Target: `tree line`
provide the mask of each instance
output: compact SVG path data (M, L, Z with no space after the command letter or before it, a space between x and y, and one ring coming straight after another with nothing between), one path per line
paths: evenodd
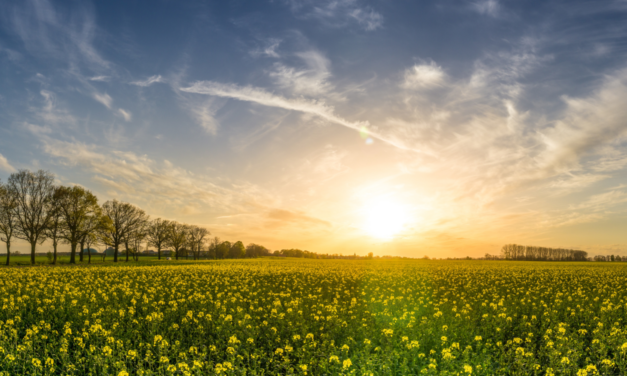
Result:
M114 249L114 263L125 257L128 262L130 256L137 261L142 244L156 248L158 258L162 259L162 250L170 248L175 258L191 253L194 259L198 259L202 256L216 258L234 258L269 256L270 251L261 245L251 244L245 247L241 241L233 243L222 241L217 237L209 239L210 231L202 227L166 220L159 218L151 220L145 211L134 205L116 200L110 200L99 206L97 197L89 191L79 186L58 186L54 184L54 175L47 171L40 170L36 172L21 170L10 175L6 184L0 183L0 240L6 244L6 264L9 265L11 254L11 246L14 239L24 240L30 244L30 261L34 265L37 246L47 240L51 241L53 249L52 263L56 265L58 244L70 244L70 263L76 263L78 249L79 260L83 262L85 246L89 250L96 244L103 244ZM88 261L91 262L91 252L87 251Z
M627 262L627 256L613 255L596 255L598 256L594 256L593 260L595 261L602 262Z
M588 261L587 252L579 250L533 246L526 246L514 244L507 244L502 247L501 252L502 256L507 260L526 260L539 261L543 260L552 261Z

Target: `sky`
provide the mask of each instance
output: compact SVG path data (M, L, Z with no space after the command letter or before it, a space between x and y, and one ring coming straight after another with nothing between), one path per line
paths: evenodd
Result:
M592 254L627 254L627 1L518 1L488 0L387 1L381 0L86 1L2 0L0 7L0 180L20 169L53 171L59 184L84 186L97 195L101 203L113 198L135 204L155 218L159 217L207 227L213 235L225 240L260 243L271 249L298 248L320 253L393 255L411 257L474 257L497 253L507 243L583 249Z

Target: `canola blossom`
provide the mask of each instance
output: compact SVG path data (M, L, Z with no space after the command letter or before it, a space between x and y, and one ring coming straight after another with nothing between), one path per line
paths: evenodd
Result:
M627 369L627 269L621 265L585 263L483 262L396 260L351 260L254 259L153 265L35 268L7 268L0 270L0 375L67 375L343 375L626 375Z

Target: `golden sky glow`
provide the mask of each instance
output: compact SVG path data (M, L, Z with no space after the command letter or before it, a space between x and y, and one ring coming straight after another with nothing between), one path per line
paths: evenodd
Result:
M546 5L539 20L535 6L501 2L412 2L387 6L366 0L257 2L254 7L208 2L201 7L170 3L155 5L150 15L112 1L70 8L57 1L34 0L8 4L0 22L0 179L21 168L51 170L62 184L80 184L92 190L102 202L114 197L140 206L153 216L201 225L225 240L261 243L271 249L299 248L321 253L456 257L496 254L504 243L580 248L593 254L626 254L627 186L626 174L627 65L625 6L620 4L583 4L562 12L560 4Z

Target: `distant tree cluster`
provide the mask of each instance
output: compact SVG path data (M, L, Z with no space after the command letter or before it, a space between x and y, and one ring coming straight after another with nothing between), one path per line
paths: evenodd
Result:
M57 249L60 242L71 245L70 263L76 263L77 247L79 260L83 262L86 245L88 261L91 262L91 247L97 244L103 244L113 249L113 262L118 262L123 254L128 262L130 257L137 260L143 246L156 248L158 257L161 260L163 248L171 248L168 253L175 257L212 258L216 259L231 258L257 257L270 255L270 251L264 247L256 244L250 244L246 248L240 240L232 244L227 241L222 242L216 237L208 244L210 232L205 228L157 218L153 220L141 209L129 203L112 200L99 205L97 197L89 191L79 186L58 186L54 184L54 175L46 171L40 170L34 173L27 170L21 170L10 175L6 184L0 183L0 240L6 244L6 264L9 265L11 254L11 246L14 239L19 239L29 242L31 249L31 264L35 263L36 247L48 239L52 242L53 250L51 261L54 265L57 261Z
M605 262L627 262L627 256L613 255L605 255L607 256L601 255L596 255L598 256L594 256L594 261Z
M273 256L282 257L311 258L309 259L370 259L374 258L372 251L365 256L351 255L329 254L320 254L312 252L306 250L294 249L283 249L281 250L277 250L272 253ZM382 256L385 258L389 258L392 256Z
M566 249L560 248L555 248L532 246L526 246L514 244L507 244L502 247L501 252L504 259L509 260L554 261L587 261L587 252L579 250Z

